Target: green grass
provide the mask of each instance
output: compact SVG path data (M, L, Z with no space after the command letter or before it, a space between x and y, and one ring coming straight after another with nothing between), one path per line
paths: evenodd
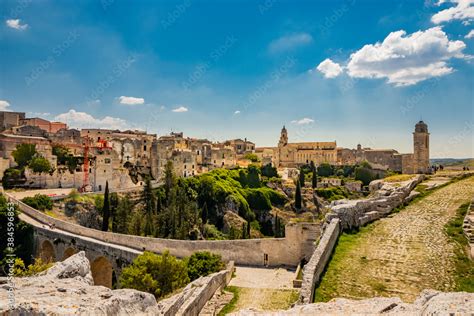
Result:
M405 174L399 174L395 175L389 176L383 179L386 182L401 182L409 180L413 178L414 176L415 175Z
M454 258L455 268L454 275L456 286L456 291L474 292L474 262L469 257L469 244L467 239L463 232L463 227L462 227L464 218L468 211L469 207L469 203L465 203L457 210L456 214L445 226L445 232L456 245L454 252Z
M227 314L233 311L239 298L240 292L241 289L235 286L227 286L226 288L225 286L225 291L232 292L234 295L230 302L219 312L218 316L222 316Z
M320 284L316 287L314 297L314 302L326 302L337 296L337 286L339 282L338 278L341 272L349 268L344 264L348 261L344 259L351 253L352 249L358 245L359 241L366 237L364 235L371 233L375 226L372 223L357 230L349 232L344 232L339 238L334 251L330 259L329 263L326 267L321 278ZM356 293L345 293L350 296L357 296ZM360 257L359 260L363 261L367 261L366 257Z

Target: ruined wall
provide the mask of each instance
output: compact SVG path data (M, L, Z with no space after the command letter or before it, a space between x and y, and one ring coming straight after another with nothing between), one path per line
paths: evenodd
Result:
M313 298L315 287L321 276L329 260L338 239L340 231L339 219L335 218L328 224L315 250L308 263L303 267L303 280L298 303L303 304L308 304L313 302Z

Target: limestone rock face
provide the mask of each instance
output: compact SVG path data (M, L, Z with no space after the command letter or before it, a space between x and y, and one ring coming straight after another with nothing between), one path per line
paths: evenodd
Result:
M450 315L470 315L474 309L474 293L458 292L453 292L445 293L432 290L424 290L413 304L403 303L399 297L385 298L379 297L361 300L352 300L340 298L334 299L326 303L319 303L300 305L286 311L265 312L253 310L242 310L231 315L290 315L397 315L401 316Z
M0 315L19 315L154 315L159 314L158 306L154 296L150 294L130 289L112 290L102 286L94 286L89 263L83 251L70 257L63 262L59 262L49 269L36 276L25 278L15 278L15 310L9 310L6 283L0 285Z

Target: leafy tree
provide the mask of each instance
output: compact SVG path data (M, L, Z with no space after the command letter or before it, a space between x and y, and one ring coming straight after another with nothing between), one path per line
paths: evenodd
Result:
M6 198L2 195L0 195L0 271L0 275L7 275L8 271L7 260L10 258L6 255L13 253L18 258L20 258L27 264L31 263L31 255L34 251L33 246L34 242L33 227L25 222L19 220L18 215L19 213L17 205L8 205ZM10 248L8 243L14 241L14 249ZM9 226L9 223L13 216L13 226Z
M208 218L208 214L207 203L204 203L204 204L201 210L201 215L202 223L205 224L207 223Z
M365 167L357 167L355 170L355 179L358 180L362 181L362 182L364 186L369 185L370 182L375 179L375 178L372 173L371 170Z
M18 145L17 145L15 150L12 152L12 156L13 156L15 161L18 165L21 168L26 167L37 153L35 144L29 144L23 143Z
M26 197L22 199L22 202L30 206L35 209L42 211L48 210L52 210L53 206L53 202L51 198L49 196L41 194L36 194L35 196L31 197Z
M52 169L50 162L45 158L40 156L34 156L29 163L29 167L33 172L41 174L42 173L47 173L51 171Z
M9 168L5 170L2 180L2 184L5 189L9 189L18 186L20 186L26 182L26 179L23 174L23 170L18 169L14 168Z
M296 184L295 199L295 208L298 210L300 210L302 206L302 197L300 181L298 179Z
M222 260L220 255L205 251L193 253L187 260L187 270L188 276L191 281L195 280L202 276L206 276L224 269L225 266Z
M269 178L276 177L278 177L277 169L274 167L269 163L264 166L261 167L261 175Z
M251 188L257 188L261 186L260 179L260 171L257 166L253 165L250 165L247 169L248 172L247 179L248 186Z
M106 183L104 195L104 202L102 210L103 219L102 226L102 231L107 231L109 226L110 212L110 207L109 192L108 181L106 181Z
M153 294L156 298L160 298L186 285L189 281L186 263L169 254L168 250L160 255L145 251L145 252L134 259L131 265L123 269L120 279L121 288L130 288L147 292Z
M126 234L124 233L128 233L128 227L130 215L130 210L131 210L133 206L128 195L125 196L119 199L118 206L117 205L116 217L115 215L114 220L116 223L115 228L115 232Z
M317 169L319 177L320 176L325 177L333 175L333 169L331 165L327 163L322 163Z
M258 156L255 154L251 153L247 153L244 157L244 159L247 159L254 163L259 161Z

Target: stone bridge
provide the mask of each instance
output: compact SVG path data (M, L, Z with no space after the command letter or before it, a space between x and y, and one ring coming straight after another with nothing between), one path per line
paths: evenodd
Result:
M180 258L187 257L198 251L208 251L219 254L225 262L233 261L238 265L263 266L279 266L296 267L304 257L308 261L315 247L315 241L320 238L320 224L306 223L295 223L287 224L285 228L285 238L270 238L235 240L195 240L197 241L154 238L105 232L85 227L51 217L29 206L14 198L11 194L5 193L10 201L18 205L21 211L20 219L32 225L34 229L36 256L48 260L57 261L66 258L83 249L91 264L92 273L96 284L112 287L121 274L122 268L131 263L134 258L145 250L157 253L163 253L166 249L173 255Z
M23 213L19 216L21 220L30 224L34 227L34 234L35 256L40 258L44 261L49 262L61 261L80 251L85 251L86 255L90 262L92 275L96 285L102 285L111 288L115 286L123 267L129 265L135 257L142 252L134 249L118 245L114 245L91 238L81 236L64 231L60 229L52 228L48 224L44 224Z

